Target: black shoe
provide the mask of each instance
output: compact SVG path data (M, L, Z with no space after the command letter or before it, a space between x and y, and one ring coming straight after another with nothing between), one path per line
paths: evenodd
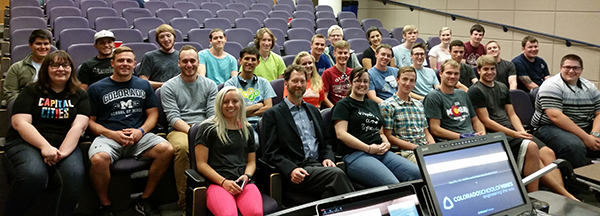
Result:
M161 215L157 210L153 208L153 206L148 199L143 199L140 194L140 196L138 196L137 201L135 208L136 211L142 215L146 216L150 216Z
M100 215L103 216L114 216L114 214L112 210L112 206L111 205L107 206L101 205L100 208L100 213L101 211Z

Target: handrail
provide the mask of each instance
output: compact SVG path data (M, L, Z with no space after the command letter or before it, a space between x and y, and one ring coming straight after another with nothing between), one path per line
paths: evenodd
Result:
M576 43L592 47L600 48L600 45L590 43L558 36L534 31L514 26L507 25L494 22L477 19L456 14L449 13L437 10L422 7L400 2L387 0L375 0L380 1L385 5L389 3L402 6L407 7L412 11L416 9L418 10L441 14L446 16L450 16L453 21L454 21L458 18L477 22L482 23L494 25L502 27L504 32L506 32L510 29L518 30L518 31L536 34L537 35L542 35L542 36L560 40L564 40L567 47L571 47L572 43Z

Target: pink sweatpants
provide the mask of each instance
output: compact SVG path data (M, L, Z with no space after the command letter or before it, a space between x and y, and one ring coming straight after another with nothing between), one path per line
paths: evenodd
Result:
M262 199L259 189L253 184L247 184L241 193L235 196L231 194L221 186L213 184L211 184L207 191L207 208L216 216L238 216L238 209L243 216L254 216L263 215L263 210Z

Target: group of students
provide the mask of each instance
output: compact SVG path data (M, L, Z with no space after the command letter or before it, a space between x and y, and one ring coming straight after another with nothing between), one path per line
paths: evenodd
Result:
M185 209L185 178L183 171L189 167L187 132L194 123L200 126L194 149L198 171L212 182L207 191L207 207L216 215L237 214L238 209L243 215L262 215L260 192L252 183L242 188L235 183L241 180L251 183L256 167L256 151L263 148L265 159L277 166L287 178L284 182L286 189L315 194L323 198L354 191L351 181L369 187L391 184L422 178L411 150L420 145L432 144L437 140L457 139L470 135L480 135L490 131L501 131L508 135L514 156L522 165L523 174L527 175L552 162L555 157L554 151L543 145L552 141L541 137L541 142L524 130L511 105L508 86L497 80L499 46L489 46L498 51L477 58L476 65L480 80L463 70L473 68L461 62L466 45L443 37L440 46L449 46L451 58L438 63L440 82L433 70L424 66L426 49L423 44L414 44L416 28L405 27L405 33L409 47L410 64L395 68L397 58L406 61L405 52L381 43L381 33L374 27L367 32L375 59L363 58L362 65L371 68L349 67L360 65L339 27L333 25L328 32L332 46L326 46L324 35L314 35L310 52L299 52L290 67L281 67L282 59L271 51L276 40L268 28L260 29L255 38L255 47L246 47L240 52L239 69L230 67L232 56L222 51L227 38L222 30L214 29L208 37L213 47L199 52L192 45L173 50L175 32L169 25L161 25L156 32L160 49L143 55L140 78L134 76L135 55L129 47L114 48L114 35L108 31L99 31L94 38L99 55L83 64L81 69L105 76L90 82L81 70L78 75L89 83L81 83L73 73L73 59L64 51L49 52L49 44L42 30L33 32L29 42L33 55L14 65L34 68L29 80L11 95L15 106L5 152L17 172L17 176L10 189L6 215L23 215L55 174L61 178L61 194L56 205L57 215L70 214L78 202L84 175L82 154L77 145L80 135L87 130L96 136L88 153L91 164L89 172L100 201L103 215L112 215L108 189L111 163L123 157L145 157L154 159L149 170L148 182L136 205L136 210L146 216L157 213L149 198L173 159L180 206ZM577 113L577 119L594 119L593 114L600 113L600 95L590 82L580 77L583 66L581 58L568 54L561 62L561 76L575 96L580 88L594 94L586 105L591 106L586 114ZM150 132L157 123L158 103L153 91L161 86L161 101L169 122L169 133L165 139ZM556 117L546 112L544 106L558 107L554 90L548 96L537 99L536 114L540 128ZM541 182L560 194L574 198L564 187L558 170L541 178ZM267 79L284 78L284 100L275 105L271 102L275 94ZM264 146L258 146L258 137L254 131L259 120L263 121ZM332 122L323 122L318 108L332 107ZM585 145L596 152L600 142L586 136ZM345 172L336 167L334 154L340 155L347 168ZM8 74L16 80L27 79L19 76L18 67ZM537 190L538 182L528 185L529 192ZM585 126L595 132L599 129L588 122ZM398 155L391 151L393 145L401 150ZM216 83L225 83L219 92ZM440 34L447 34L450 29L441 29ZM331 63L324 69L319 62ZM546 95L544 85L539 95Z

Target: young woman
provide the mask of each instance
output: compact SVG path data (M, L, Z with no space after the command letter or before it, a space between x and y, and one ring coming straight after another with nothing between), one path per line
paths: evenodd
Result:
M381 43L382 36L381 32L378 27L374 26L372 26L367 30L366 35L366 37L369 42L370 46L369 48L368 48L363 52L362 65L368 70L375 65L377 60L375 55L376 49ZM392 58L388 66L395 67L395 58L394 60L393 55L392 53Z
M88 125L90 109L87 93L80 88L80 83L72 72L74 67L71 57L64 51L58 50L47 55L40 67L38 81L24 88L15 100L11 117L12 125L8 132L5 152L10 162L14 167L16 176L9 192L6 205L6 215L24 215L35 201L49 185L59 185L60 189L56 195L56 211L47 215L70 215L79 201L84 175L84 170L81 151L78 146L79 137ZM54 179L59 179L59 183L48 183Z
M327 100L325 100L325 94L321 77L319 76L315 66L314 67L315 58L307 52L303 51L298 53L293 62L293 64L299 65L303 66L306 70L307 78L307 88L305 93L303 96L304 101L313 105L319 109L321 103L330 103L330 106L324 105L328 107L334 106ZM288 87L284 86L284 93L283 95L285 98L288 94L287 88Z
M429 61L433 70L438 70L440 65L446 60L451 59L451 56L449 50L449 44L451 40L452 36L452 30L448 27L444 27L439 31L439 35L441 42L441 43L431 48L429 52Z
M366 95L369 89L369 73L363 68L359 68L352 71L350 75L350 88L348 97L339 101L333 109L332 119L334 123L335 134L340 142L337 146L337 153L344 155L343 161L346 163L347 174L350 179L368 187L372 187L397 183L421 178L417 165L404 158L389 151L390 144L383 132L384 121L377 103L367 98Z
M256 169L256 153L257 148L252 132L253 128L246 120L244 100L236 88L232 86L227 86L218 92L215 101L215 118L205 120L200 126L196 141L195 151L198 171L212 182L207 191L207 208L215 215L237 215L238 210L244 215L263 215L261 194L256 186L249 182ZM242 188L237 184L243 180L247 184Z

